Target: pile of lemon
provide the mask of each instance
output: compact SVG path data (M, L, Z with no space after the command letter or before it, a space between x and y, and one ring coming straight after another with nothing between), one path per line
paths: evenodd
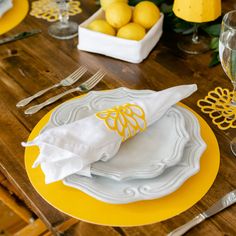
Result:
M157 22L160 17L160 11L158 7L153 3L149 1L143 1L138 4L132 9L128 4L128 0L100 0L102 8L105 12L105 19L99 19L95 20L89 24L87 28L91 30L110 35L132 40L141 40L145 35L147 30L148 30Z

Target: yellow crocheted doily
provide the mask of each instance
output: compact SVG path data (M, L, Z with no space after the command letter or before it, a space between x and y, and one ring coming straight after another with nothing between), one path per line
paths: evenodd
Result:
M59 18L59 8L57 2L56 4L56 0L39 0L32 2L32 4L30 14L31 16L35 16L35 17L44 19L50 22L53 22L58 20ZM76 0L69 0L68 5L69 3L68 12L68 13L70 16L75 15L83 11L82 10L80 7L80 2Z
M116 106L107 110L96 113L96 117L104 121L107 127L108 128L116 132L122 137L122 141L124 141L132 137L138 133L144 131L146 128L146 121L145 114L143 110L140 106L133 104L131 104L127 103L127 104Z
M228 89L224 89L220 87L218 87L214 90L209 92L207 96L203 99L200 99L197 103L203 113L208 113L211 118L213 123L218 126L219 129L224 130L228 129L229 128L236 128L236 106L232 106L230 103L234 92L230 92Z

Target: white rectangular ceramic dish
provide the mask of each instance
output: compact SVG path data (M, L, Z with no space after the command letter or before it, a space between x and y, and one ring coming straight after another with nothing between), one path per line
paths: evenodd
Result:
M97 12L84 22L79 25L79 40L78 49L82 50L101 54L115 58L134 63L139 63L143 61L148 55L153 48L159 40L162 34L162 28L164 15L162 12L160 18L156 24L149 30L143 39L139 41L131 40L124 39L104 34L98 32L92 31L86 28L89 23L96 19L103 19L105 18L103 9L99 9Z

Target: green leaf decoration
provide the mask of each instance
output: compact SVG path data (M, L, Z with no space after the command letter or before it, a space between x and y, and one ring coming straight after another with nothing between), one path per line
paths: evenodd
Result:
M219 56L219 52L213 52L211 60L208 66L211 67L213 67L219 64L220 62Z
M210 49L211 49L217 52L218 50L219 52L219 37L216 37L212 38L212 39L210 43Z
M174 13L172 11L173 5L169 5L165 3L161 4L160 8L161 12L165 13L163 14L167 14L172 13L170 14Z
M188 34L192 33L193 31L193 24L182 20L180 19L176 20L173 21L174 24L173 31L177 33Z
M203 27L203 30L211 36L214 36L215 37L220 35L220 32L221 24L213 24L215 25L206 26L208 27Z

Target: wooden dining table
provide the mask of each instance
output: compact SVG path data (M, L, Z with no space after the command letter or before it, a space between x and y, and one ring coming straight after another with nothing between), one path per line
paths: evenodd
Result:
M211 52L199 55L189 55L178 50L176 43L182 37L171 31L164 31L163 36L147 58L141 64L134 64L96 54L81 51L77 49L78 38L67 40L58 40L49 36L48 32L49 22L29 15L15 28L3 36L11 35L23 31L34 29L41 29L42 33L28 38L0 46L0 170L20 193L26 203L33 211L51 230L71 217L62 213L47 203L35 190L28 179L24 164L24 149L20 143L26 140L34 127L45 114L57 105L73 97L78 96L78 92L73 93L50 105L35 114L30 116L24 114L24 108L17 108L16 103L22 99L34 94L38 91L60 81L76 69L82 65L88 68L87 78L101 68L106 74L105 78L93 90L114 89L120 87L125 87L133 89L144 89L159 90L178 85L196 83L198 87L197 91L183 102L203 117L214 132L219 144L220 152L220 166L218 174L213 185L204 197L192 207L183 213L165 221L149 225L134 227L116 227L96 225L80 221L80 235L130 236L165 235L177 227L185 223L208 208L225 194L236 188L236 158L231 152L229 143L236 135L236 130L232 128L223 131L213 124L208 115L203 113L197 105L198 100L205 97L209 91L213 90L218 86L231 89L232 85L220 65L211 68L207 66L211 58ZM219 214L207 220L189 231L186 235L236 235L236 206L232 206ZM94 0L81 0L82 13L72 17L71 20L81 23L95 12L99 7ZM69 88L61 88L52 91L37 99L30 104L37 104L58 93L66 90ZM236 8L234 0L227 0L223 2L223 13Z

